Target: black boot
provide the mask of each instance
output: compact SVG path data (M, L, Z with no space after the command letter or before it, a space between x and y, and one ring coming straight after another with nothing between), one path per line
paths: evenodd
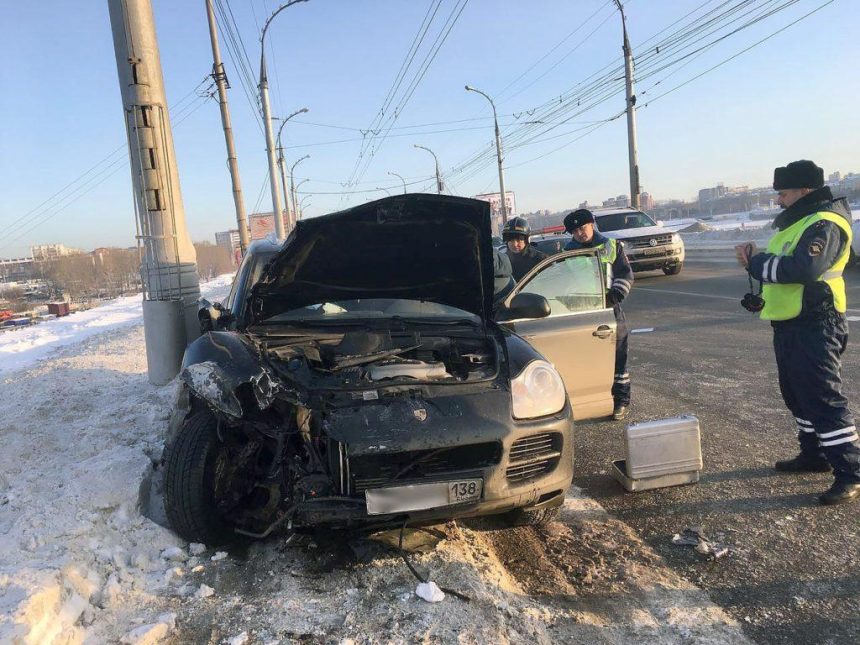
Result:
M612 416L613 420L623 420L627 416L628 406L621 404L616 404L614 407L613 414Z
M850 502L856 499L860 499L860 483L839 481L837 479L833 484L826 492L819 496L819 500L822 505L833 505Z
M774 463L774 470L785 472L814 472L818 473L831 472L831 468L826 459L822 456L812 456L802 453L797 456L788 460L781 460Z

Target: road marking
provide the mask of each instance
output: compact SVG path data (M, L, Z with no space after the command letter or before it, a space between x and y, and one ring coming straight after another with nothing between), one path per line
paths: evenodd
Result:
M631 334L646 333L653 332L655 328L651 327L647 327L649 328L644 328L634 329L630 331Z
M723 296L711 294L706 294L690 292L659 289L643 287L637 287L635 291L647 291L661 293L680 295L696 296L699 297L717 299L727 300L735 302L739 302L741 298Z
M847 316L847 321L851 322L855 322L860 321L860 316Z

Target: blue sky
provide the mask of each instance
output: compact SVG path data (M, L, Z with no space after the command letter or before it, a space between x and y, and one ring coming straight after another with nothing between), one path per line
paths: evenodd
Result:
M552 101L607 65L621 65L621 19L606 0L470 0L389 133L356 183L345 187L361 148L362 131L372 124L433 0L312 0L286 10L273 24L267 39L273 113L282 116L304 106L311 110L284 128L288 162L310 154L298 169L309 217L384 195L383 191L345 195L323 194L388 187L397 193L400 183L390 170L431 191L432 158L412 144L426 145L436 152L453 193L467 195L498 189L496 169L491 156L476 175L451 171L493 142L489 103L462 88L467 82L495 97L505 135L515 141L531 109ZM860 85L858 81L860 2L838 0L745 54L656 101L655 97L713 66L823 4L827 0L798 0L782 11L690 58L637 84L641 184L657 198L692 198L699 188L718 183L766 185L774 167L798 158L812 158L828 171L860 171ZM25 254L30 244L56 242L81 247L133 244L134 226L130 180L107 2L33 1L0 5L0 190L0 258ZM203 0L153 0L169 104L174 106L175 140L188 225L194 240L212 239L214 232L234 227L235 221L217 103L193 93L212 68ZM606 81L607 100L574 119L520 147L507 146L506 187L516 192L519 210L560 209L628 192L626 126L623 118L600 124L624 108L623 93ZM656 41L671 36L685 23L671 24L700 7L690 18L721 5L734 6L739 0L627 0L626 7L631 44L643 70L658 69L671 53L653 51ZM264 139L222 40L246 210L269 210ZM270 0L229 0L256 78L259 50L259 26L278 4ZM417 65L460 0L443 0L415 59ZM752 15L786 4L786 0L748 0ZM95 171L71 184L96 163Z

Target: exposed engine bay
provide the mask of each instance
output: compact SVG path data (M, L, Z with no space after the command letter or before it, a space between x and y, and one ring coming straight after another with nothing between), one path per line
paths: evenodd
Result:
M497 369L496 348L485 338L427 335L417 331L402 333L362 330L329 335L323 338L303 339L268 337L259 339L261 347L275 369L311 388L355 388L404 380L443 382L467 382L483 380L494 377Z

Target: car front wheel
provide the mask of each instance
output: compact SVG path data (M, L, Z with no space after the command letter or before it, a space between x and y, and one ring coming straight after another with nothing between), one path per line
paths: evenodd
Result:
M556 506L551 508L522 508L516 509L505 514L504 518L507 524L512 527L523 526L542 526L550 523L554 521L558 518L560 512L560 508Z
M222 517L217 504L217 492L219 476L222 472L227 454L226 446L219 440L217 433L217 421L207 410L195 414L186 420L174 439L165 450L164 499L166 513L171 526L180 536L189 541L210 544L220 544L229 540L233 535L228 522Z
M680 273L682 268L682 262L674 265L670 266L663 267L664 274L669 275L676 275Z

